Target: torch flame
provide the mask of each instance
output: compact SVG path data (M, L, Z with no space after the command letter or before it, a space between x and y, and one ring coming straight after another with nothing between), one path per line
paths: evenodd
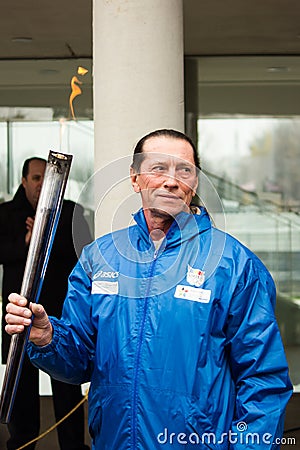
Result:
M69 99L69 104L73 120L77 120L76 119L74 111L73 102L76 97L82 93L82 91L79 85L83 83L76 77L78 76L73 76L71 80L71 93ZM77 74L83 76L87 73L88 73L88 70L83 67L79 66L77 70Z

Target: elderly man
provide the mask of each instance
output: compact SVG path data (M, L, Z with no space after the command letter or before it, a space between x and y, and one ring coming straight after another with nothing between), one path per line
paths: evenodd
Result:
M69 279L69 287L61 320L48 317L42 305L32 305L28 308L25 299L16 294L11 295L6 317L8 334L21 332L34 315L28 352L33 363L60 380L76 383L91 381L89 397L89 420L94 449L124 450L129 449L150 450L163 448L209 448L214 449L279 448L285 408L292 391L280 335L274 315L275 288L269 273L257 257L232 237L213 227L205 209L190 207L197 188L199 163L195 147L186 135L174 130L157 130L142 138L135 148L131 172L133 190L141 195L142 209L135 214L135 225L100 238L85 248Z

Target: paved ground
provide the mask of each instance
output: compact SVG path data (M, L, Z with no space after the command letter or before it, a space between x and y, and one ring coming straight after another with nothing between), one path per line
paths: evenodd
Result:
M291 441L285 445L282 445L281 448L287 450L299 450L300 448L300 393L295 393L292 397L288 405L286 415L285 426L285 430L291 430L290 432L284 433L284 438L294 438L295 444ZM296 431L295 428L299 428Z
M53 408L52 398L49 396L41 396L41 432L43 432L50 427L55 423ZM56 430L54 430L37 443L36 450L59 450ZM6 425L0 424L0 450L6 450L6 441L8 438L8 433L6 427ZM87 421L87 405L85 402L86 433L86 444L90 445L90 439L88 434Z

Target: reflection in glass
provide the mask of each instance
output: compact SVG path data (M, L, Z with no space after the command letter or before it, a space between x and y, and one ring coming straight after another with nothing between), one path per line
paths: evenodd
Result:
M199 149L201 166L214 185L222 202L225 214L226 231L238 238L261 258L271 272L276 282L278 295L276 313L289 361L293 383L300 386L300 371L298 366L300 347L300 169L300 118L231 118L203 119L198 120Z

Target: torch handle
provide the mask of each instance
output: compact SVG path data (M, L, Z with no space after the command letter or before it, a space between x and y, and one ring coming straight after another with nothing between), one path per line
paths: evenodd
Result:
M1 413L0 418L1 423L8 423L10 419L18 384L21 371L27 343L30 330L27 326L23 333L13 335L11 341L9 351L8 360L5 372L1 396L0 409Z

